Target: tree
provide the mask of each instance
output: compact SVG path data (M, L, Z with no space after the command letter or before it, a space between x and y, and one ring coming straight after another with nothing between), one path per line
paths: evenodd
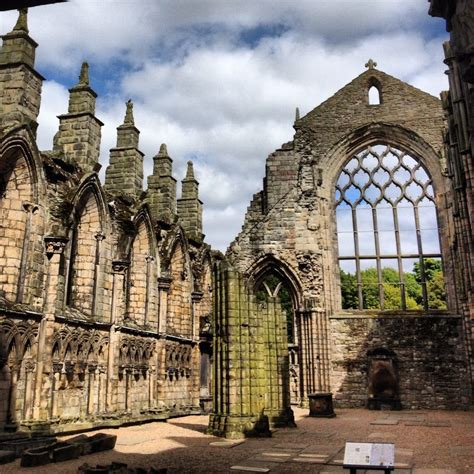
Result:
M423 260L424 270L428 296L428 307L431 309L446 309L446 295L442 265L441 261L431 258L426 258ZM413 272L418 283L422 283L421 267L419 262L415 262L413 269Z
M359 305L359 301L357 287L357 283L356 276L352 274L348 273L341 269L340 274L342 303L342 309L358 309Z

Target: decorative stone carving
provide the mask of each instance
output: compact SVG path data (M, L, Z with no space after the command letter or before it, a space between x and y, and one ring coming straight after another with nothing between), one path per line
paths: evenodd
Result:
M50 257L55 254L62 254L66 246L69 239L65 237L53 237L49 236L44 238L47 256Z

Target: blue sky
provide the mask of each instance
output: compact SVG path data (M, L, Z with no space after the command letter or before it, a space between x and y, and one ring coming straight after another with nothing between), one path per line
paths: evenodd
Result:
M67 3L34 8L29 11L30 34L38 43L36 69L46 77L38 134L40 149L50 149L58 124L56 116L67 111L67 89L75 83L83 60L90 63L91 85L98 93L97 116L104 122L101 161L105 170L109 150L115 143L115 128L122 123L126 100L133 99L136 125L141 130L140 147L145 154L145 175L150 174L153 156L163 141L174 161L175 178L183 179L187 159L193 159L205 207L204 223L207 240L216 248L224 250L240 229L251 196L260 189L267 155L292 137L295 106L305 114L362 72L369 57L377 61L378 68L434 95L447 88L441 43L447 39L443 21L427 16L428 2L417 0L301 0L297 2L282 0L116 0L74 0ZM11 31L16 19L16 12L0 14L0 32Z

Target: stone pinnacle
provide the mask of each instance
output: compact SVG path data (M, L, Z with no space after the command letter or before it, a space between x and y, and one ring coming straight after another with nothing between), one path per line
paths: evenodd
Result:
M188 180L194 180L195 178L194 176L193 163L192 161L188 161L187 164L187 170L185 179Z
M164 142L163 144L161 144L159 151L159 155L162 156L168 156L167 146Z
M83 62L81 66L81 68L79 78L79 84L77 85L83 85L88 86L89 84L89 66L87 62Z
M19 12L19 16L15 26L12 31L23 31L27 33L29 32L27 22L27 14L28 10L27 8L23 8L18 10Z

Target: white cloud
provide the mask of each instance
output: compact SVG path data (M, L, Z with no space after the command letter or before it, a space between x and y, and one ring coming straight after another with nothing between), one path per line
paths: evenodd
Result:
M31 36L40 43L36 64L39 71L48 70L53 81L45 82L40 120L39 141L41 149L50 149L58 121L55 116L67 111L67 90L76 80L81 60L88 59L91 64L92 87L107 92L98 98L97 116L104 122L101 159L105 170L109 149L115 145L115 128L122 122L127 98L133 98L136 125L141 130L140 147L145 153L145 175L151 173L152 159L162 142L166 142L175 167L175 177L180 181L184 175L186 160L193 159L205 207L205 232L211 245L223 250L239 230L252 195L260 189L267 155L293 136L292 124L296 105L304 115L362 72L369 56L378 61L380 69L436 95L448 86L443 72L441 40L431 40L433 33L425 30L432 20L426 14L427 4L410 0L336 0L329 2L270 0L255 2L240 0L230 2L217 0L141 2L122 2L77 0L30 10L29 23ZM0 15L1 32L11 31L16 14ZM271 30L276 25L284 26L281 30Z

